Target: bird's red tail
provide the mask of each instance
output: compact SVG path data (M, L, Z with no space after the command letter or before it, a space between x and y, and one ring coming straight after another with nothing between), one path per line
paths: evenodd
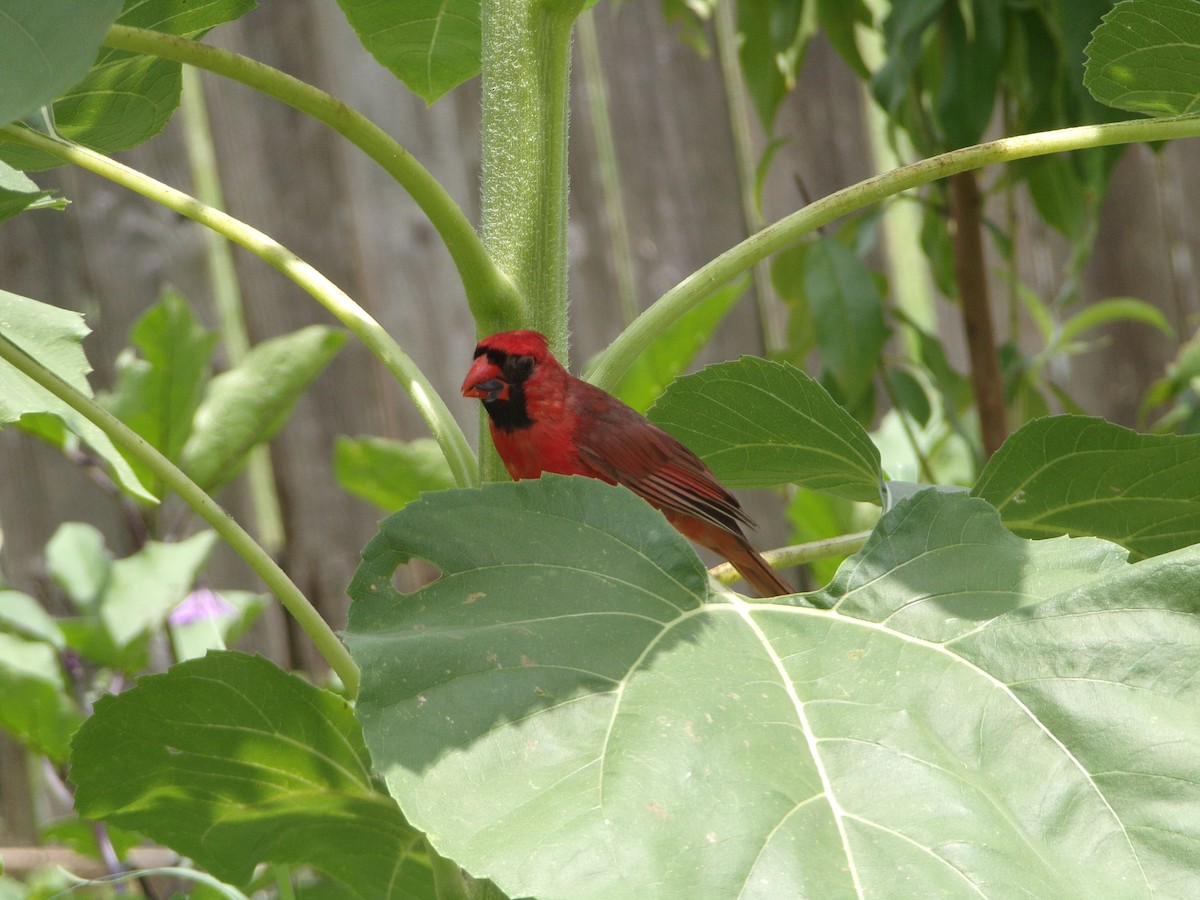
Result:
M770 597L790 595L796 592L770 566L760 554L747 544L743 545L738 544L725 554L733 566L739 573L755 590L761 597Z

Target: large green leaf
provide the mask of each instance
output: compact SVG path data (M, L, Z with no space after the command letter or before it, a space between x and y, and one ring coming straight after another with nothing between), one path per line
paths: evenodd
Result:
M263 342L253 348L238 366L212 379L193 421L193 430L182 451L182 468L201 487L210 492L233 478L245 463L250 449L274 436L285 423L300 396L331 361L345 341L347 333L322 326L310 326L296 332Z
M1200 111L1200 4L1193 0L1124 0L1105 15L1086 50L1087 58L1085 84L1097 100L1110 106L1154 116L1191 114Z
M1032 421L1011 436L988 463L971 492L997 506L1006 525L1021 535L1040 537L1065 534L1099 536L1120 543L1138 556L1151 556L1200 542L1200 435L1143 435L1099 419L1079 416L1060 416Z
M122 0L91 0L82 4L75 0L6 0L0 8L0 125L20 119L49 103L87 74L107 30L120 13Z
M129 348L117 358L117 383L113 394L100 399L114 414L173 462L178 461L184 445L192 430L192 420L199 405L210 368L210 359L218 337L197 322L184 298L176 291L167 289L156 304L139 317L131 332L131 343L141 352L140 356ZM150 480L149 473L143 473L143 480Z
M86 377L91 370L80 344L88 331L79 314L0 290L0 335L5 337L75 388L88 396L92 393ZM0 361L0 426L17 422L25 415L49 413L61 420L70 431L84 440L107 462L116 481L130 493L148 501L156 499L143 486L130 466L104 433L73 409L5 362Z
M418 497L422 492L446 489L456 485L448 463L437 442L430 437L403 442L373 437L352 438L340 437L336 441L334 461L335 474L340 485L352 493L390 511L395 511Z
M825 592L784 601L750 603L710 588L694 555L658 514L628 493L589 479L546 478L428 496L387 520L356 575L347 643L364 672L358 711L373 759L409 817L441 851L514 896L581 899L618 897L1183 897L1200 892L1200 821L1191 812L1200 801L1200 688L1192 663L1200 651L1199 547L1129 566L1120 548L1094 538L1028 542L1003 529L993 508L976 498L926 491L897 505ZM393 569L414 556L439 566L443 578L411 595L395 592Z
M376 60L429 104L456 86L480 73L480 0L409 0L403 3L381 3L376 0L338 0L339 5L364 46Z
M179 104L181 82L180 63L106 48L95 54L90 70L86 67L67 83L52 107L54 127L61 135L108 154L131 147L160 133ZM237 18L255 6L257 0L126 0L117 23L190 38L197 38L216 25ZM70 41L83 8L101 4L56 1L54 5L64 9L46 24L49 42ZM10 146L3 148L3 156L19 168L33 170L62 164L59 159L34 151Z
M813 379L793 366L745 356L740 360L714 365L676 381L648 413L651 419L696 452L724 483L732 486L759 487L793 483L852 499L879 503L880 463L878 452L861 426Z
M334 880L337 898L432 897L431 878L422 858L413 856L420 837L407 825L391 798L376 791L361 731L346 700L286 673L264 658L222 651L177 665L164 674L142 677L131 691L101 699L73 742L71 774L79 813L138 831L192 859L223 880L244 885L260 862L311 866Z
M69 739L83 718L67 691L55 647L40 640L28 640L0 631L0 687L4 700L0 705L0 726L33 749L59 762L66 760ZM5 602L4 594L0 594L0 603Z

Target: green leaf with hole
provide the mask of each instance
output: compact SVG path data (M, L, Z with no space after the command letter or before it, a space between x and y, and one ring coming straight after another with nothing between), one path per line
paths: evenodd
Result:
M91 370L82 349L82 339L89 332L79 314L0 290L0 334L86 396L92 395L86 376ZM115 481L133 496L153 503L156 499L143 485L130 465L102 431L68 405L5 362L0 361L0 426L18 422L24 415L49 413L61 420L67 429L85 441L107 463Z
M480 0L410 0L404 3L380 3L375 0L338 0L338 4L364 46L379 63L429 104L457 85L480 73Z
M1097 539L1024 540L1005 530L991 505L964 495L925 490L895 506L824 592L753 603L710 586L685 540L631 493L586 478L546 478L430 495L391 517L368 547L355 580L347 643L364 672L358 712L374 762L411 820L442 852L513 896L592 898L655 896L891 898L989 896L1104 897L1189 896L1200 890L1194 854L1200 823L1191 812L1200 801L1200 686L1192 665L1200 651L1199 546L1130 565L1122 548ZM438 567L443 577L412 594L399 594L391 584L397 566L416 556Z
M1121 544L1141 558L1200 543L1200 435L1143 435L1097 418L1078 416L1059 416L1032 421L1010 437L988 463L971 492L997 506L1006 525L1024 536L1096 535Z
M416 852L421 837L407 825L393 801L375 789L370 760L349 703L284 671L265 659L232 652L217 652L175 666L164 674L141 677L131 691L102 698L72 743L71 772L79 814L135 830L191 858L225 882L245 885L259 863L312 866L333 881L334 897L369 898L432 897L428 864Z
M1152 116L1185 115L1200 112L1200 5L1194 0L1124 0L1113 7L1103 18L1086 49L1087 60L1084 83L1095 98L1106 105Z
M263 342L254 347L238 365L212 379L193 420L192 432L181 452L181 467L200 487L210 492L231 480L240 471L253 447L272 438L286 422L302 394L331 361L345 342L346 332L322 326L311 326L290 334Z
M796 367L751 357L711 366L676 381L648 413L650 418L698 454L727 486L765 487L791 483L853 499L879 503L880 463L878 452L861 426L835 402L821 385Z

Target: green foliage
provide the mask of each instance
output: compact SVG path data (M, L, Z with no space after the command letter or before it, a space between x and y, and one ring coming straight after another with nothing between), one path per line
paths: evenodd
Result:
M132 556L112 562L104 580L104 587L98 599L99 614L108 636L118 648L123 648L138 638L145 637L165 624L167 615L184 599L212 549L216 536L212 531L205 531L177 543L148 542Z
M57 96L50 109L54 132L104 153L110 153L136 146L159 133L179 106L181 79L179 63L106 48L96 55L96 44L112 20L113 0L91 3L85 20L98 19L86 33L92 40L71 53L69 89L26 107L31 109ZM255 0L126 0L117 24L159 31L185 37L199 37L218 24L235 19L256 6ZM39 8L40 28L48 35L38 46L74 33L80 22L80 4L57 0L47 16L40 12L48 4L32 0L20 1ZM7 161L31 171L60 164L55 158L3 144L0 152ZM12 27L0 28L0 41L12 33Z
M53 191L41 189L27 176L0 161L0 222L12 217L27 209L64 209L68 203L65 199L55 197Z
M480 64L480 0L423 0L396 5L381 4L373 0L338 0L339 5L364 46L379 63L395 75L411 90L430 104L455 86L479 74Z
M117 359L117 381L113 396L101 399L111 412L172 461L177 461L192 430L192 422L210 374L210 361L218 336L199 325L181 294L169 289L133 326L130 340L140 353L128 348ZM142 470L139 474L145 482L151 477Z
M708 343L717 327L741 297L748 285L748 279L742 278L716 291L704 301L680 317L669 327L663 330L627 371L613 391L616 396L638 411L645 412L676 378L681 375L697 353Z
M260 862L311 866L332 880L330 897L432 897L428 867L419 851L419 835L408 826L392 800L377 790L359 726L346 700L313 686L258 657L224 651L179 664L165 674L145 677L129 692L102 699L73 742L71 774L79 813L134 829L196 860L223 880L245 885Z
M85 376L91 369L81 347L82 339L88 332L80 315L0 290L0 337L6 338L74 387L90 397L92 392ZM21 422L23 416L45 413L53 415L61 424L47 429L43 421L40 433L55 435L60 446L68 445L64 428L85 441L107 462L114 478L131 494L147 501L155 499L142 484L133 470L104 433L79 413L18 372L8 363L0 361L0 426Z
M1193 884L1199 876L1172 845L1198 837L1182 805L1161 805L1131 760L1148 759L1178 790L1193 791L1195 760L1185 750L1198 726L1194 685L1178 663L1200 649L1195 606L1187 575L1200 560L1194 548L1130 566L1119 547L1094 539L1029 542L1007 533L991 506L964 496L925 492L895 508L826 590L791 602L751 603L711 590L685 541L628 493L586 479L547 478L440 494L412 504L383 524L350 591L355 599L347 639L365 674L358 708L373 759L415 824L439 836L438 846L472 871L487 872L510 896L629 896L649 882L669 896L893 896L897 868L911 896L958 895L966 884L1003 883L1032 896L1140 896ZM444 577L404 597L390 586L394 568L413 555L435 563ZM464 782L474 785L472 804L454 803ZM1108 646L1113 627L1122 631L1120 650Z
M1096 99L1107 105L1152 116L1192 114L1200 110L1200 8L1194 0L1124 0L1107 13L1088 47L1084 83Z
M4 27L0 29L0 83L6 87L0 94L0 125L23 118L55 100L68 88L86 75L107 30L120 12L123 0L96 0L81 6L72 0L8 0L3 9Z
M1032 538L1059 535L1096 535L1126 546L1137 557L1152 556L1200 543L1200 435L1142 435L1099 419L1065 416L1032 421L1010 438L983 471L972 492L995 505L1009 529Z
M397 510L414 500L423 492L447 489L455 485L445 458L435 441L427 438L401 442L373 437L351 438L339 437L335 447L334 461L335 475L344 489L389 511Z
M0 690L4 691L5 701L0 707L0 726L32 749L58 762L66 760L69 739L84 717L69 696L54 646L43 640L29 640L0 631ZM0 595L0 603L12 597Z
M804 3L793 0L758 0L738 4L739 55L748 91L766 133L772 132L775 115L784 97L794 89L798 70L809 42L817 31L815 3Z
M347 338L344 332L323 326L310 326L291 334L265 341L255 346L239 365L212 379L196 412L190 433L180 453L181 468L203 489L211 491L225 484L238 474L254 446L273 437L285 423L295 405L312 382L332 360Z
M971 483L980 460L970 382L949 364L941 338L888 304L884 280L862 262L875 248L878 217L867 214L775 258L771 278L793 312L778 361L744 358L679 378L746 285L728 276L657 334L617 390L688 444L731 486L797 486L788 511L801 540L845 534L884 514L860 553L813 567L824 590L754 604L714 584L683 537L628 491L573 477L450 491L450 468L435 441L340 440L335 463L343 486L395 513L363 553L346 640L364 671L356 707L258 658L222 651L262 609L261 597L202 586L213 533L188 534L140 509L133 551L118 559L94 527L68 522L47 545L44 596L0 589L0 726L59 764L92 696L102 695L70 749L79 814L148 835L247 891L299 869L305 897L484 897L499 891L461 879L459 863L516 896L969 896L1189 896L1199 892L1196 746L1200 728L1191 662L1200 650L1195 574L1200 566L1200 449L1194 436L1143 436L1082 416L1036 420L1018 431L985 467L970 496L919 488ZM1016 131L1117 117L1082 88L1083 49L1109 1L893 0L883 22L884 61L860 56L858 34L873 23L862 1L743 2L736 17L747 90L768 136L818 26L922 153L975 142L997 114ZM171 290L138 320L106 406L209 492L233 478L254 446L272 437L345 340L343 333L316 326L263 343L230 371L210 377L214 338ZM179 64L97 46L117 7L101 2L69 17L63 4L43 0L25 35L0 17L0 112L22 117L51 101L57 132L106 151L130 146L161 130L178 103ZM1136 298L1075 306L1076 280L1117 150L1100 150L1015 166L999 189L1025 183L1041 216L1077 250L1058 296L1048 301L1013 282L1042 347L1002 346L1010 411L1023 418L1071 401L1048 375L1059 361L1097 347L1096 328L1138 321L1171 335L1163 315ZM1100 101L1141 113L1194 110L1197 3L1127 0L1107 15L1088 51L1088 83ZM428 103L476 72L486 41L478 2L386 4L339 0L366 49ZM0 416L71 452L86 439L128 493L165 492L78 413L0 364ZM86 393L79 316L0 293L3 334ZM193 36L250 8L252 0L128 0L120 23ZM1161 425L1196 429L1200 376L1193 338L1147 401L1172 404ZM942 287L956 287L943 198L934 190L923 205L926 263ZM14 168L0 168L0 216L60 203ZM112 697L165 633L178 664ZM434 564L442 577L409 595L392 586L395 569L413 558ZM700 45L710 0L667 0ZM529 138L490 106L488 146L510 148ZM544 185L487 183L484 200L525 199ZM546 273L515 254L504 277L526 287ZM562 37L576 0L537 7ZM4 158L32 169L54 161L7 144ZM549 109L566 109L564 87L543 82ZM528 297L534 319L561 321L560 312ZM824 387L799 369L818 350ZM754 188L756 203L776 142L768 142ZM1020 248L996 229L997 247L1011 264ZM31 69L38 52L50 60L48 78ZM550 127L539 148L566 141ZM894 408L876 413L880 385Z
M814 243L805 255L804 286L811 313L815 337L821 349L821 361L826 386L836 393L841 404L855 413L873 406L873 378L888 331L883 316L883 300L869 272L858 256L838 241L826 237ZM859 419L871 417L869 413Z

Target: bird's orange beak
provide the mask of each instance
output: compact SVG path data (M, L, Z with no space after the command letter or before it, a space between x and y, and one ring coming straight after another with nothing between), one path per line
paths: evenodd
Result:
M487 355L480 355L474 362L469 371L461 389L463 396L476 398L486 401L493 401L499 399L507 399L509 384L502 378L500 369L488 359Z

